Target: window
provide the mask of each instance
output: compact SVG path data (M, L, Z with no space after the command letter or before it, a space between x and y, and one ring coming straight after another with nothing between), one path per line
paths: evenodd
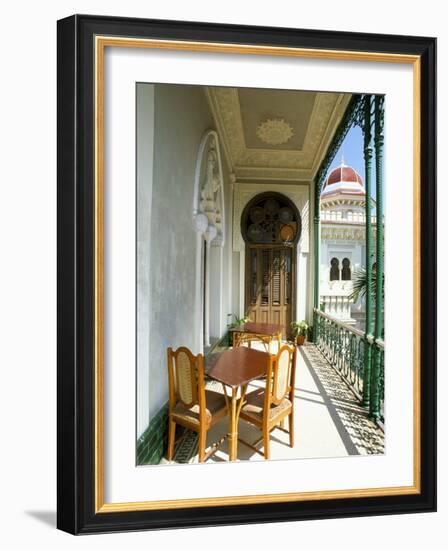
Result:
M257 244L272 244L291 245L297 242L300 236L301 230L301 224L300 215L295 206L288 198L278 193L264 193L257 196L246 206L242 216L242 235L246 242Z
M339 259L334 257L331 261L330 276L330 281L337 280L341 279L340 278Z
M257 300L257 289L258 285L257 280L257 249L252 249L251 252L251 289L250 294L251 292L251 297L250 297L252 305L256 304Z
M342 280L351 280L351 274L350 261L347 257L342 260Z

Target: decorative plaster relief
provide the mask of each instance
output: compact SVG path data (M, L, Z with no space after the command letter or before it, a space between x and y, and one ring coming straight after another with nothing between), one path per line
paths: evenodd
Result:
M208 226L208 219L206 215L202 213L199 213L194 216L193 220L194 226L195 231L201 234L205 233L206 230Z
M223 179L222 167L217 133L213 130L208 130L202 138L199 150L196 165L193 204L193 221L195 230L203 234L207 241L214 246L223 246L225 233L224 222L224 202Z
M365 228L347 227L329 227L321 226L321 240L356 241L365 242ZM373 230L373 238L376 238L376 230Z
M225 133L225 137L233 166L243 167L288 168L298 169L303 168L310 170L313 166L317 150L323 139L333 111L338 105L340 94L319 92L311 116L309 127L302 150L254 149L247 149L245 142L237 88L209 88L212 104L219 112L219 121Z
M292 126L283 119L267 119L257 127L256 134L262 142L272 145L280 145L289 141L294 134Z

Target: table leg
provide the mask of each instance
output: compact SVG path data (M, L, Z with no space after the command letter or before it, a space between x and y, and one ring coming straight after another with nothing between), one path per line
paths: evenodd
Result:
M240 401L237 405L237 399L238 387L232 388L229 421L229 460L234 462L237 458L238 427L238 421L240 412L243 405L246 393L247 388L247 384L242 386L241 385L241 390Z
M237 456L237 394L238 388L232 387L231 400L230 412L229 419L229 457L230 461L235 461Z

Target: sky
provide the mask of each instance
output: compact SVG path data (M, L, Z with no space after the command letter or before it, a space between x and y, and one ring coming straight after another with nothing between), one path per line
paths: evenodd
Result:
M348 132L341 146L335 156L327 174L326 179L332 170L340 165L342 156L344 157L344 163L349 166L353 167L359 174L364 182L365 178L363 147L363 136L361 128L358 126L353 126ZM375 173L376 175L374 154L373 153L372 162L372 196L376 198L375 179Z

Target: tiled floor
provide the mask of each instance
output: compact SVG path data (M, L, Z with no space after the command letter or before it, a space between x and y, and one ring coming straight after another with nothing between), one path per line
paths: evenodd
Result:
M296 376L295 407L295 447L290 448L288 434L276 429L271 434L271 459L334 457L365 454L384 454L384 432L369 419L366 412L340 377L330 366L313 344L307 344L299 348ZM194 463L198 461L197 451L198 441L196 433L190 432L177 448L174 463ZM257 429L240 419L239 424L239 436L251 443L259 439L261 434ZM211 445L228 431L228 417L224 419L209 431L207 445ZM265 460L262 456L242 444L238 444L238 460ZM216 453L208 460L212 462L228 461L227 442L224 442ZM217 382L209 381L208 385L216 391L223 391ZM261 383L258 382L251 385L249 391Z

